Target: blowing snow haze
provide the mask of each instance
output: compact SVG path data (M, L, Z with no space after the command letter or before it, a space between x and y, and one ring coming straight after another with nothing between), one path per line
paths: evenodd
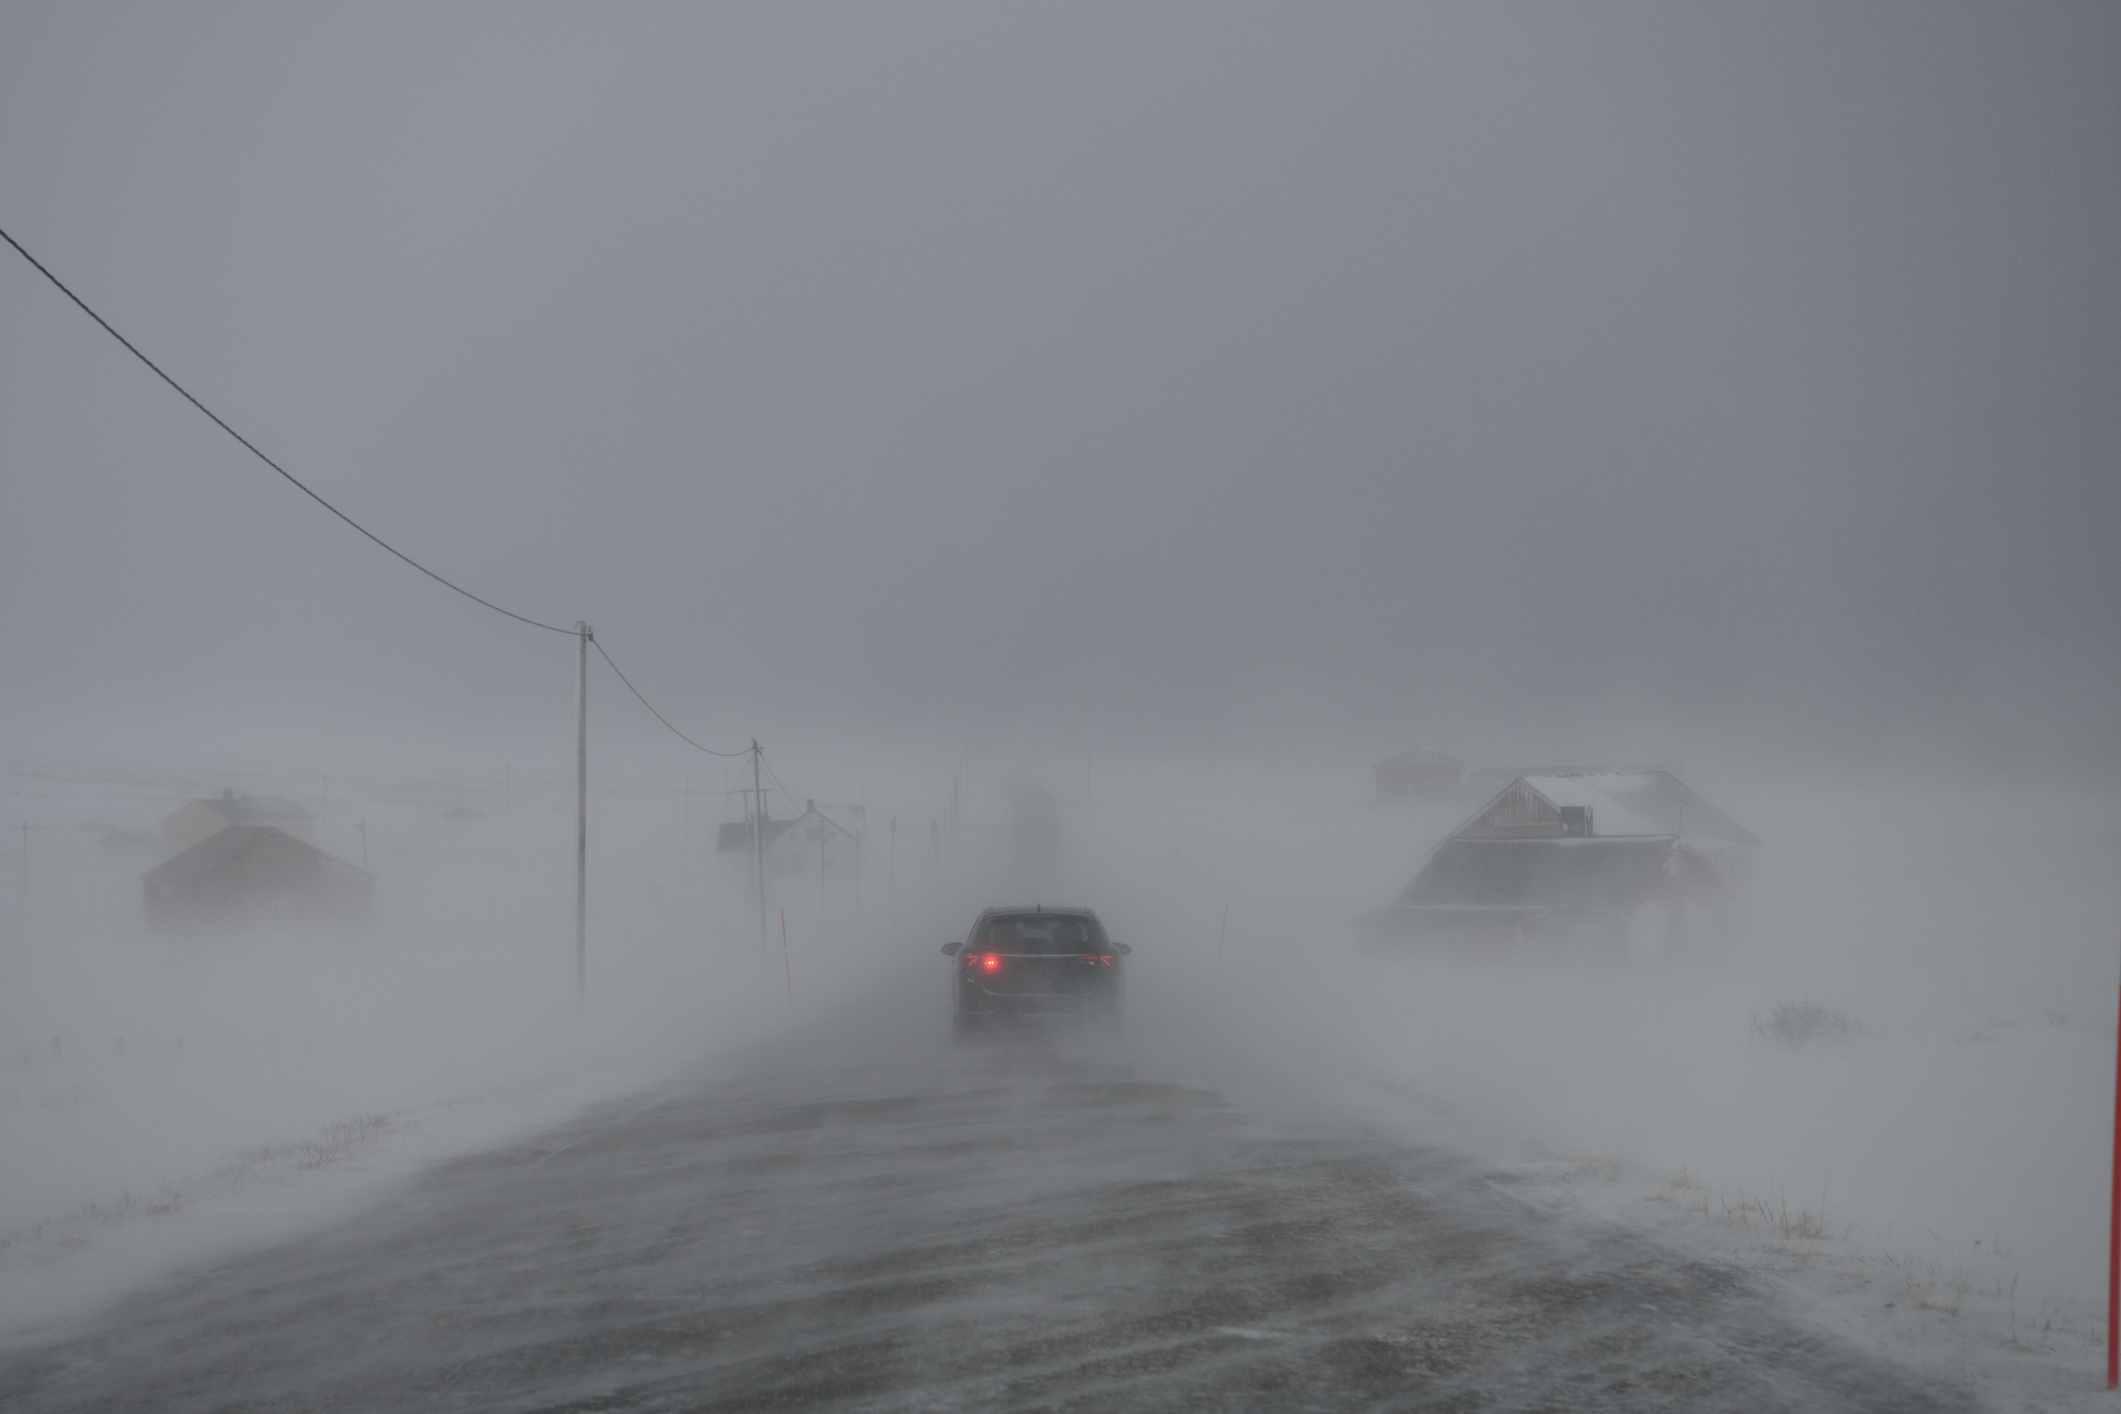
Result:
M0 1410L432 1407L1261 1408L2101 1409L2116 927L2121 917L2121 249L2121 9L2111 5L686 7L0 6L0 230L241 436L378 540L531 627L452 592L337 519L189 405L13 248L0 244ZM1025 952L967 933L994 906L1054 945ZM1091 907L1108 948L1069 950L1039 918ZM571 632L579 620L669 724L721 759L678 743ZM587 788L576 774L577 661L587 663Z
M590 621L647 693L714 745L833 736L1175 749L1343 742L1358 762L1414 740L1515 759L1967 760L2113 772L2116 681L2121 179L2121 19L2103 6L1230 10L1224 7L309 10L222 6L14 8L0 24L0 181L6 229L205 403L355 519L473 591L548 622ZM12 747L56 741L311 742L318 734L564 743L572 712L569 649L449 595L361 539L247 457L10 252L1 267L3 713Z

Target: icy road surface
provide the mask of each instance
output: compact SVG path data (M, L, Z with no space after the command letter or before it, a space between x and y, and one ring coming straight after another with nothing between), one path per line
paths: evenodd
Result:
M62 1342L0 1358L0 1410L152 1410L1315 1409L1939 1410L1974 1407L1968 1395L1814 1333L1743 1273L1680 1256L1626 1230L1544 1210L1465 1159L1325 1126L1272 1132L1206 1092L1132 1079L1079 1043L1033 1037L836 1066L783 1055L751 1075L602 1110L536 1140L436 1167L360 1220L138 1294Z

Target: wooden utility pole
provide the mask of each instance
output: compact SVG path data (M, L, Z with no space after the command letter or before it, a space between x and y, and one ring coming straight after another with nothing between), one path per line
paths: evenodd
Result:
M577 991L578 1009L586 1004L586 855L587 833L587 654L592 635L590 627L585 621L578 621L578 711L577 908Z
M751 747L754 763L754 786L753 793L754 809L752 825L762 952L770 951L766 905L766 892L763 850L763 828L765 816L764 797L761 782L761 753L758 741L753 738Z
M789 959L788 936L784 909L781 909L780 916L784 962L784 984L786 988L790 1015L794 1012L792 990L792 969Z

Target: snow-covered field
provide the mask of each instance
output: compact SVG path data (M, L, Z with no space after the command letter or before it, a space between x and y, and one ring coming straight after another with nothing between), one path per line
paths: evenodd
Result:
M711 828L720 804L647 787L597 797L590 1007L578 1017L573 988L571 795L548 782L360 777L304 778L260 768L169 771L75 759L8 762L4 785L12 830L0 900L0 1319L17 1334L190 1260L301 1228L359 1204L415 1165L525 1130L755 1039L850 993L881 969L925 967L975 903L1032 892L1091 902L1136 950L1127 1055L1145 1074L1222 1089L1242 1102L1350 1106L1419 1142L1452 1142L1519 1169L1540 1190L1777 1274L1833 1324L1913 1360L1962 1374L2002 1402L2054 1408L2098 1393L2115 1018L2121 800L2091 790L1832 779L1694 783L1762 838L1757 936L1745 954L1715 971L1612 975L1360 953L1347 922L1395 893L1460 809L1374 809L1362 773L1101 766L1093 797L1055 782L1066 842L1060 859L1026 859L1010 837L1011 762L970 763L960 840L941 862L926 857L926 816L887 882L882 849L871 850L861 911L789 898L792 966L761 957L755 921L711 867ZM380 886L377 928L366 937L167 938L141 929L137 878L156 856L107 852L106 830L148 827L182 801L223 787L296 796L322 812L317 843L358 862L361 821ZM1778 1036L1775 1013L1802 1003L1836 1035ZM808 773L848 797L871 782L821 766ZM19 819L31 822L25 898ZM893 807L871 796L873 833Z
M2104 1399L2102 1342L2121 901L2121 800L2056 788L1819 780L1697 785L1767 842L1759 857L1757 937L1730 965L1705 972L1588 972L1527 964L1485 966L1293 943L1333 933L1328 900L1361 894L1379 904L1466 810L1364 811L1354 780L1334 800L1287 789L1265 854L1256 812L1201 810L1181 831L1138 829L1136 848L1162 857L1158 899L1195 898L1189 917L1164 919L1216 996L1170 1063L1235 1091L1279 1088L1295 1070L1336 1078L1321 1094L1407 1132L1523 1163L1558 1195L1780 1273L1820 1305L1821 1318L1920 1363L1957 1370L2007 1403ZM1775 1014L1841 1033L1783 1036ZM1232 919L1220 967L1214 961L1225 899ZM1164 979L1142 968L1138 992Z
M0 934L0 1331L66 1316L173 1265L315 1224L419 1164L543 1125L741 1041L784 1013L756 1006L764 981L754 933L734 976L719 953L702 871L687 872L681 831L658 831L660 798L642 806L617 793L600 797L590 1005L579 1011L574 991L573 795L520 780L378 781L351 774L329 780L241 764L186 773L71 760L9 763L4 783L10 830ZM319 814L315 843L358 864L367 855L379 880L375 928L360 935L255 933L236 937L167 936L144 929L139 875L167 853L147 843L113 851L109 832L149 828L184 801L224 790L293 797Z

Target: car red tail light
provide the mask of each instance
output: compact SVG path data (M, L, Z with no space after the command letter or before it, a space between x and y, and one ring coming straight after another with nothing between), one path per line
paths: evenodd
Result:
M1001 965L1001 957L997 954L986 954L982 960L982 966L989 972L998 971Z

